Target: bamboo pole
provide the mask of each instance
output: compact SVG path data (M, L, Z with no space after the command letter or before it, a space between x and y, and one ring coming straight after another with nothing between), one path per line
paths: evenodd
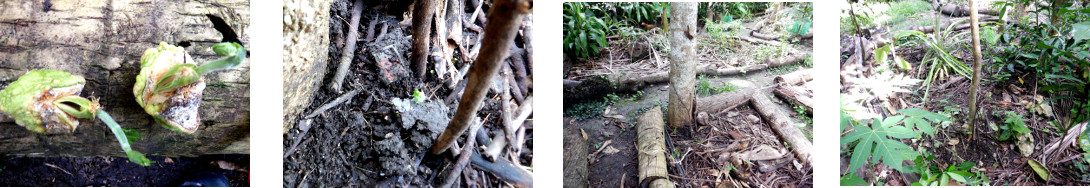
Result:
M655 107L642 114L638 120L638 133L637 148L639 167L638 177L641 184L648 184L644 187L665 188L673 188L674 184L669 180L666 165L666 154L670 152L665 149L664 126L661 107Z

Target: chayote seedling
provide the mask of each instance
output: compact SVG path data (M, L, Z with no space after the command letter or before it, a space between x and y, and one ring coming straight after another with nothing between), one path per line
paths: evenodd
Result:
M246 50L239 44L231 42L214 44L213 49L217 55L227 57L198 66L189 54L181 47L160 43L159 47L147 49L141 58L141 70L137 78L134 88L134 94L140 106L160 124L171 130L193 134L197 129L200 121L198 113L201 98L206 84L201 75L220 70L225 70L237 67L245 60Z
M55 70L34 70L27 73L0 91L0 110L14 118L18 124L33 132L53 134L72 133L79 125L78 119L92 119L97 117L109 127L132 162L145 166L152 164L142 153L131 149L128 137L123 129L104 111L96 100L89 100L79 96L86 82L84 78L67 72Z

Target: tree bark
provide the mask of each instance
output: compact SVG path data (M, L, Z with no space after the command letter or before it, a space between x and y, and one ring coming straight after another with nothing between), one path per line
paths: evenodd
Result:
M697 32L696 26L697 12L697 3L671 3L670 26L670 37L672 48L672 52L669 57L671 62L670 73L670 82L669 103L668 113L669 123L670 127L679 127L683 125L691 124L694 115L693 110L693 103L695 95L695 66L696 62L694 58L698 56L695 47L694 36Z
M52 6L46 7L40 0L8 0L0 3L0 44L0 87L5 86L30 70L39 69L56 69L85 77L89 81L80 96L99 99L105 110L124 128L136 130L144 138L131 144L134 149L148 154L166 156L192 156L217 153L249 153L249 61L238 68L206 74L205 78L212 84L205 89L199 112L202 121L197 132L193 134L183 134L163 128L137 104L132 93L136 77L140 69L140 59L146 49L156 47L160 41L171 44L189 44L187 50L196 62L207 62L218 59L211 47L229 35L218 32L208 15L223 19L237 35L243 45L248 45L249 2L226 0L142 3L115 3L107 1L53 1ZM5 117L0 119L0 154L12 156L127 156L118 146L116 139L106 125L97 120L83 120L84 125L71 134L38 134L29 131Z
M978 93L978 87L980 79L981 65L982 56L981 53L980 34L978 22L978 14L975 0L970 0L970 5L971 33L973 52L973 75L970 87L970 99L969 128L969 132L971 135L974 131L975 119L979 109L977 103ZM970 140L974 137L970 135Z
M664 126L661 107L655 107L642 114L638 120L638 125L637 151L639 166L638 178L639 182L649 181L649 187L662 188L673 188L674 184L669 180L666 161L667 150L665 146L665 128Z
M520 0L497 0L488 14L490 21L486 26L480 53L468 74L468 82L455 114L446 128L439 136L435 143L431 148L432 154L438 154L448 148L453 139L460 137L468 127L471 121L476 115L481 102L492 85L491 83L504 61L508 56L508 50L513 43L512 41L517 33L517 29L521 24L523 14L528 13L530 7L528 2Z
M564 187L571 187L584 188L588 187L588 177L589 173L588 164L588 143L580 137L581 134L579 130L576 126L568 125L568 127L564 128L564 149L563 154L564 164L563 168L564 174Z
M283 47L283 62L284 108L283 133L286 134L293 126L297 117L310 105L327 71L326 65L328 61L329 45L330 1L316 1L284 0L284 14L287 18L284 27L283 35L285 43Z
M796 154L798 158L803 160L808 164L813 164L811 154L813 150L813 145L806 136L802 134L797 127L790 120L785 114L787 113L778 110L779 108L764 94L757 94L752 97L751 104L766 122L789 146L792 151Z

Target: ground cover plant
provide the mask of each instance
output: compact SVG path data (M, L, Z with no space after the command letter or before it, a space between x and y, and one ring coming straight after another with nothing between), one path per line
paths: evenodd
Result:
M812 137L811 101L813 91L809 89L812 43L812 3L697 3L688 9L674 9L684 5L655 2L621 3L575 2L564 4L564 33L565 77L564 106L565 186L580 187L639 186L643 183L664 182L659 179L642 179L637 157L646 154L643 144L633 145L637 141L644 143L645 135L639 125L648 123L648 113L661 113L661 122L671 121L670 112L678 107L670 102L668 83L672 77L667 75L680 60L671 56L689 52L674 45L683 44L672 37L672 32L684 31L673 25L685 22L677 14L694 15L694 30L685 41L693 41L696 50L691 56L697 70L691 81L694 108L691 125L664 127L663 132L666 147L662 150L668 175L663 175L671 184L682 187L727 186L812 187L812 172L808 150ZM723 103L738 103L732 106L716 106Z
M1090 181L1086 168L1087 152L1076 144L1085 141L1088 116L1086 83L1090 80L1090 44L1085 39L1090 38L1090 8L1083 2L1014 0L979 2L970 3L966 1L936 2L900 0L851 2L842 8L841 21L841 185L1089 185ZM924 124L908 119L927 113Z

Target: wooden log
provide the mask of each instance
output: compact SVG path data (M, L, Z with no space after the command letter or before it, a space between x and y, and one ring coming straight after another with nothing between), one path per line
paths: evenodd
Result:
M780 111L778 107L771 101L767 95L760 93L752 96L751 104L754 108L769 125L780 137L784 141L788 144L791 150L796 154L798 158L803 160L804 163L812 164L811 152L813 151L813 146L811 142L798 128L786 115L788 113Z
M195 134L183 134L163 128L137 104L131 91L140 69L140 59L146 49L155 47L160 43L189 45L185 48L195 61L203 63L221 58L212 51L212 45L225 40L239 40L244 45L249 44L249 3L243 0L167 1L152 3L113 3L109 1L53 1L51 8L44 8L41 0L7 0L0 4L0 36L0 87L5 86L30 70L39 69L56 69L85 77L88 81L81 96L99 99L104 108L123 128L135 130L143 139L132 143L133 149L150 155L169 156L191 156L216 153L249 153L249 62L245 61L240 68L206 74L204 78L210 83L204 92L199 111L200 125ZM97 120L88 120L73 133L50 135L33 133L6 118L0 121L0 154L8 156L127 156L118 147L116 139L106 125ZM212 21L220 17L237 35L238 39L228 39L231 34L218 32Z
M329 48L330 1L318 1L284 0L284 14L286 18L284 26L283 41L285 42L283 49L283 85L291 87L284 87L283 92L284 116L283 133L286 134L293 126L300 115L310 106L315 95L327 70Z
M797 106L801 106L809 113L813 114L813 105L812 98L805 95L802 90L795 86L779 85L773 92L776 96L782 99L792 103Z
M753 95L758 90L754 88L742 88L734 91L721 93L716 95L696 99L697 104L695 112L705 112L709 114L717 114L718 112L727 111L742 105L748 103Z
M576 126L568 125L564 130L564 149L563 154L564 164L563 168L564 174L564 178L563 182L565 187L573 187L584 188L588 187L588 177L589 173L588 166L588 145L586 141L581 138L581 134L579 130Z
M594 76L582 81L564 80L564 105L567 106L588 100L592 100L599 99L606 94L614 92L627 93L634 92L655 84L661 84L669 81L669 75L665 71L647 75L629 74L622 75L612 78ZM709 65L700 65L696 67L698 75L715 76L730 76L763 70L769 68L783 66L798 63L804 60L808 54L802 54L777 58L768 58L761 64L743 67L721 68L716 68Z
M812 68L810 69L806 69L798 70L794 72L778 76L773 80L777 83L783 83L789 85L800 85L804 83L812 80Z
M666 155L667 153L665 145L665 130L661 107L655 107L642 114L638 120L638 136L637 144L638 166L639 170L638 175L638 179L641 183L647 181L650 185L644 187L669 188L675 187L669 179L666 164Z

